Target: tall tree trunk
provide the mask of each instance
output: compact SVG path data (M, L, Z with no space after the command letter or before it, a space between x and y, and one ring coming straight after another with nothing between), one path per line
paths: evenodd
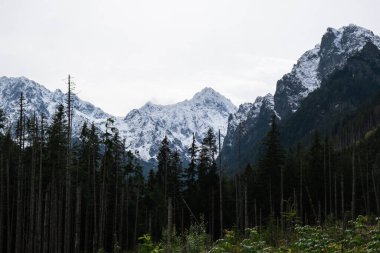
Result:
M79 253L81 245L80 246L81 224L81 199L82 191L80 183L78 183L76 191L76 211L75 216L76 214L75 221L75 238L74 251L75 253Z
M120 206L120 210L119 227L119 235L120 245L123 250L124 237L123 235L123 231L124 225L123 227L124 221L124 200L125 188L124 185L121 189ZM150 231L149 233L151 234Z
M269 177L269 200L270 204L269 202L270 206L270 216L273 216L274 215L273 211L273 207L272 192L272 186L271 177Z
M239 227L239 219L238 214L239 216L239 211L238 202L239 204L238 195L238 179L236 174L235 177L235 213L236 217L235 218L236 226Z
M283 215L284 207L283 209L284 199L284 188L283 171L283 167L281 167L281 172L279 173L281 173L280 177L281 175L280 185L281 189L281 193L280 210L280 215L281 227L282 231L284 228Z
M5 175L3 168L4 161L3 154L1 154L0 163L0 251L3 251L5 243L4 244L5 238L3 231L4 233L4 218L5 214L4 207L5 200L4 193L5 180L4 179Z
M49 210L50 204L50 193L49 195L50 190L50 186L48 186L48 190L45 193L45 204L44 213L43 232L43 253L48 253L49 251L49 226L50 208Z
M368 152L367 150L366 159L366 197L368 205L368 215L370 214L371 210L370 198L369 181L369 167L368 156Z
M255 215L254 220L254 224L255 222L254 226L257 227L258 227L258 223L257 219L258 221L257 214L257 208L256 197L254 200L254 217Z
M329 179L329 208L330 206L329 211L330 215L332 212L332 179L331 162L331 149L332 148L328 147L328 163Z
M303 173L302 162L302 158L300 158L300 190L299 188L300 194L300 204L299 202L300 208L300 216L302 224L304 222L303 217Z
M137 192L136 201L135 216L134 233L134 246L136 245L137 237L137 233L138 219L139 205L139 201L140 193L138 188Z
M31 251L32 253L34 248L33 241L34 235L36 231L35 230L37 224L34 223L35 213L35 143L33 143L32 150L31 172L30 179L30 191L29 218L29 231L28 248L32 250Z
M214 216L214 188L212 185L211 192L211 234L213 239L215 235L214 226L215 221Z
M71 134L72 128L71 130L72 124L72 96L71 94L72 90L70 76L69 74L68 78L68 82L67 105L68 126L67 137L67 142L66 165L66 180L65 185L66 183L65 198L65 213L64 244L64 253L71 253L71 170Z
M334 211L335 215L335 220L339 219L338 218L338 204L337 189L337 180L336 173L334 173L334 190L335 196L334 200L335 204L334 203L335 213Z
M64 198L63 200L64 192L64 184L62 184L62 186L58 188L56 200L57 198L57 210L55 213L55 219L58 225L54 227L56 236L56 245L57 249L56 252L61 253L64 248L64 229L65 225L63 223L65 222L64 217Z
M352 155L352 191L351 208L351 212L352 218L353 220L355 216L356 206L356 178L355 161L355 148L353 148Z
M9 161L8 157L6 162L7 178L7 203L7 248L7 252L10 253L11 253L12 249L12 244L13 240L12 231L13 224L12 223L13 217L11 209L13 206L13 202L11 198L10 187L10 168Z
M97 199L96 188L97 190L96 183L96 171L95 154L92 154L92 165L93 167L92 172L92 176L93 196L93 228L94 232L93 236L92 245L93 252L97 252L98 250L98 235L97 230L98 232L98 222L99 222L97 214Z
M345 214L344 205L344 182L343 173L341 176L341 217L343 222L345 220L345 216L344 212Z
M23 225L23 195L22 197L23 189L23 163L22 159L24 136L24 99L23 94L21 91L20 100L20 109L19 114L20 112L18 131L19 146L18 155L17 183L17 196L16 223L15 246L15 253L19 253L22 252L23 240L23 234L22 234L24 226Z
M171 249L172 235L173 222L172 217L172 200L170 196L168 199L168 213L167 236L167 253L171 253ZM136 238L136 235L135 236Z
M43 134L42 136L43 130L43 117L41 117L41 133L39 145L39 172L38 181L39 185L38 186L38 197L37 218L37 222L35 238L35 252L41 252L41 248L42 226L42 206L43 202L42 189L42 168L43 162L42 164L43 154Z
M247 231L249 225L248 222L249 224L248 215L248 207L247 190L247 183L245 183L244 188L244 205L245 223L244 222L245 230L243 231Z
M327 141L325 141L325 143L323 147L323 174L324 192L324 217L328 216L327 215L327 168L326 153L326 149ZM320 218L320 222L322 222L321 220Z
M377 187L375 179L374 170L372 170L372 180L374 192L375 197L376 207L377 215L379 215L380 213L380 202L378 196Z
M363 200L365 209L366 215L369 215L369 203L367 202L366 193L365 185L364 180L363 171L361 162L360 155L358 155L358 168L360 175L360 179L362 195Z
M219 207L220 215L219 213L220 223L220 238L223 238L223 207L222 182L222 178L223 174L222 169L222 162L221 145L221 141L220 128L219 131L219 170Z

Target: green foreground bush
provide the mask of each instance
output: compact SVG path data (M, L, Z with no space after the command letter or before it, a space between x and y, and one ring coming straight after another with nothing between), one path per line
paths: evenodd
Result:
M170 250L164 238L160 243L154 243L149 235L145 235L140 238L137 252L146 253L169 252L177 252L196 253L200 252L219 253L230 253L279 252L338 252L380 252L380 218L375 219L369 217L359 216L355 221L351 221L343 225L339 223L322 226L303 226L297 225L279 233L275 233L277 238L269 238L268 236L272 234L268 229L263 229L260 233L257 228L247 229L244 237L234 230L225 230L224 238L212 243L206 232L204 224L194 225L187 231L182 236L174 235L172 241Z

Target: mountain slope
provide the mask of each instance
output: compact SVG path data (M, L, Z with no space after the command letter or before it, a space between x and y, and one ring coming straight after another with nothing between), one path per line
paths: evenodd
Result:
M300 108L286 120L281 123L283 143L287 146L294 144L298 141L307 141L311 132L317 130L322 134L336 135L341 133L345 127L352 129L352 121L356 116L358 111L367 106L374 107L380 92L380 52L379 48L369 41L359 53L347 59L346 65L332 73L330 77L326 79L321 83L321 87L310 94L301 104ZM361 131L367 131L362 126L358 126L353 134L351 129L348 135L359 135Z
M126 117L114 117L91 104L74 96L74 113L73 123L74 135L78 136L84 122L93 123L104 132L106 120L111 117L115 118L115 125L119 128L121 137L126 139L127 148L135 151L139 151L140 157L144 162L154 162L162 139L167 135L173 148L178 150L186 161L187 148L191 145L192 133L196 133L196 139L199 143L210 127L216 132L220 129L222 142L227 131L227 121L230 114L238 110L227 98L210 88L206 88L196 94L192 99L171 105L156 105L149 102L139 109L132 110ZM0 77L0 105L9 119L10 124L15 123L18 116L18 105L21 91L24 93L26 105L26 114L30 116L35 112L42 114L48 119L52 117L58 104L64 104L66 99L65 94L59 90L52 92L41 85L24 77L14 78Z
M320 87L322 80L326 78L335 70L342 67L346 62L348 58L360 51L369 40L378 47L380 47L380 37L373 34L373 32L364 28L354 25L348 25L337 30L333 28L328 28L326 33L323 36L320 44L318 44L312 49L303 54L294 66L291 72L283 76L277 83L276 91L274 96L275 104L275 109L281 118L285 118L298 109L303 99L307 97L309 93Z
M276 114L279 120L285 121L295 113L300 107L303 101L314 91L319 89L324 80L328 79L333 72L344 67L348 59L361 51L367 42L371 42L375 47L380 47L380 37L375 35L370 31L364 28L354 25L350 25L338 29L328 28L326 32L321 39L321 43L316 45L313 49L306 52L302 55L292 69L290 73L286 74L278 81L274 97L273 108L272 113ZM240 134L235 128L236 122L230 121L225 143L222 150L222 156L223 162L232 171L242 167L246 164L256 162L260 151L258 148L268 129L264 127L256 127L257 122L264 122L262 126L269 124L270 118L267 114L261 114L250 112L256 110L252 105L250 109L240 110L240 115L236 114L230 118L239 118L239 124L246 126L247 131L246 136L251 136L251 138L239 138ZM240 153L241 167L236 161L239 150L245 150ZM296 131L296 127L289 130Z
M195 94L193 98L173 105L156 105L149 102L139 109L132 110L122 121L118 121L118 126L121 131L122 136L126 137L130 149L139 151L141 158L146 161L153 161L158 152L159 147L162 140L166 134L173 148L178 150L184 158L186 156L188 147L190 147L192 139L192 134L195 133L196 140L200 143L204 134L211 127L216 134L220 128L222 142L227 131L227 120L230 114L235 112L237 109L230 101L211 88L206 88Z
M61 90L56 90L52 92L41 85L24 77L15 78L11 77L0 77L0 106L4 111L9 120L8 123L12 124L17 120L18 116L19 101L21 92L23 92L25 98L26 114L30 116L35 112L40 115L43 114L46 119L50 119L54 113L58 104L65 104L66 96ZM107 118L111 117L111 115L106 113L97 107L88 102L82 100L75 96L74 97L74 109L73 124L74 134L78 135L81 127L85 121L90 122L95 122L99 127L103 126Z

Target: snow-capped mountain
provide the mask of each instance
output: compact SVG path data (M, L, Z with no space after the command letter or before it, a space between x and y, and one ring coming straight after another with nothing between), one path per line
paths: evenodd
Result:
M228 121L228 125L227 132L228 134L225 139L224 145L231 146L233 142L234 137L232 133L234 133L238 130L244 132L246 127L246 121L249 119L256 120L262 108L262 107L268 109L273 110L273 96L269 93L264 97L258 96L254 103L245 103L240 105L236 113L230 115Z
M192 140L192 134L195 133L196 139L199 143L210 127L217 133L220 128L222 142L227 131L227 123L229 115L236 112L237 108L227 98L210 88L204 88L203 90L195 94L193 98L173 105L157 105L149 102L139 109L135 109L128 113L126 117L114 117L95 106L74 96L74 110L73 123L74 135L78 135L84 122L93 123L104 132L106 120L111 117L115 119L115 125L120 131L121 137L126 139L128 149L139 152L141 159L147 162L154 162L161 142L166 135L170 141L173 149L177 149L184 157ZM48 119L52 118L58 104L64 104L66 100L66 94L59 90L52 92L41 85L24 77L14 78L0 77L0 106L4 111L10 124L15 122L18 116L19 101L21 92L24 94L27 114L31 115L35 112L42 114Z
M237 108L226 98L217 92L210 88L204 88L203 90L195 94L192 99L181 102L171 105L157 105L149 102L139 109L132 110L122 121L118 121L117 123L122 135L127 139L128 148L139 151L141 158L146 161L150 161L156 157L161 141L166 135L170 141L172 148L177 149L184 157L192 141L192 134L195 133L196 140L200 142L209 128L213 129L216 134L220 128L222 142L227 131L227 123L229 115L236 112Z
M23 92L25 100L25 113L30 116L35 112L41 115L42 113L48 121L53 116L56 109L59 104L65 104L66 96L62 91L58 89L53 92L47 89L43 86L35 82L24 77L15 78L11 77L0 77L0 105L8 119L8 124L13 124L18 117L20 93ZM105 124L107 118L112 117L111 115L106 113L97 107L88 102L82 100L74 95L74 110L73 123L74 135L79 133L81 127L85 121L95 123L100 127Z
M274 96L275 104L275 110L281 118L286 117L298 109L303 99L311 92L320 87L322 80L328 77L332 72L345 64L348 58L360 51L369 40L378 47L380 47L380 37L374 34L369 30L352 24L339 29L329 28L323 36L321 42L312 49L306 52L302 55L294 66L290 73L284 75L277 83L276 91Z
M241 105L238 111L229 118L228 129L222 151L222 156L224 163L229 164L233 170L239 167L236 161L237 154L240 146L247 150L247 154L241 153L243 163L252 162L255 160L259 152L257 147L267 132L271 114L275 113L279 120L284 121L294 114L301 105L303 100L312 92L319 88L325 79L326 79L335 71L342 68L346 63L349 58L361 51L364 46L369 42L371 42L380 49L380 37L374 34L370 30L354 25L349 25L338 29L328 28L326 32L322 37L321 42L312 49L304 53L293 67L290 73L285 74L277 83L275 94L271 102L266 103L268 106L261 105L262 98L258 97L254 103L249 103ZM246 128L247 133L244 138L238 137L242 134L236 129L239 124Z

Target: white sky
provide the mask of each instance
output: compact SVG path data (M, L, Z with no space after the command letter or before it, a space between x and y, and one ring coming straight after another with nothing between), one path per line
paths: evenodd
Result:
M230 99L237 105L243 102L251 102L258 96L275 90L276 81L289 71L300 55L317 44L328 27L338 28L351 23L365 27L380 35L380 1L376 0L261 0L149 0L0 0L0 76L26 76L53 90L59 88L65 91L64 79L70 72L75 78L78 95L83 99L93 103L109 113L124 117L132 108L138 108L148 101L163 104L178 102L188 98L206 86L212 87Z

